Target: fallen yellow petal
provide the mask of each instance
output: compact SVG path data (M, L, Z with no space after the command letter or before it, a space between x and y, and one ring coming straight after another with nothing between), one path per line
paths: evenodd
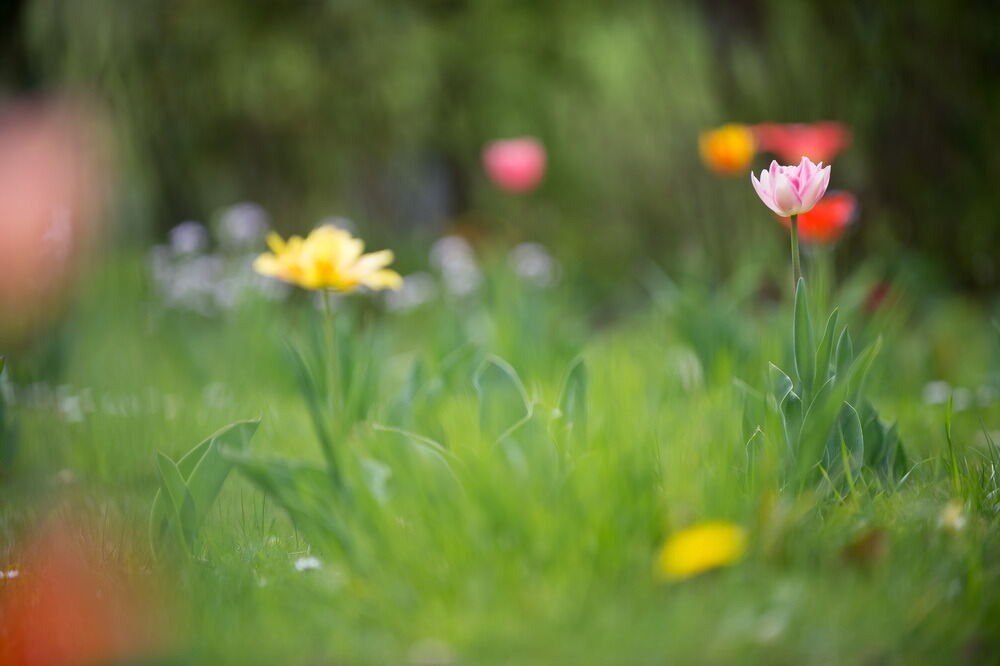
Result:
M747 539L745 530L737 524L721 521L714 521L701 523L673 534L665 542L656 561L656 572L659 577L666 580L682 580L712 569L733 564L741 559L745 552Z

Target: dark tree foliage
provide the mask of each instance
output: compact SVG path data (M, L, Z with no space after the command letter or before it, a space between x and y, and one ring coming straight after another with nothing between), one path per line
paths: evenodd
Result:
M1000 5L987 1L956 4L947 1L807 3L637 0L633 2L477 0L341 0L298 2L223 0L36 0L1 4L0 84L9 92L68 86L97 97L110 109L119 135L129 186L123 209L154 234L184 218L208 218L219 206L251 197L274 211L281 227L298 229L331 212L346 214L386 231L439 229L448 224L501 216L507 232L547 239L612 274L643 254L668 264L696 263L722 273L766 222L763 212L751 207L741 183L716 181L697 164L696 133L721 122L841 120L855 130L855 144L837 163L834 185L859 193L863 216L842 257L916 251L938 263L956 284L981 290L999 285L1000 225L996 182L1000 182ZM490 137L535 134L548 145L552 169L529 214L492 193L479 171L479 147Z

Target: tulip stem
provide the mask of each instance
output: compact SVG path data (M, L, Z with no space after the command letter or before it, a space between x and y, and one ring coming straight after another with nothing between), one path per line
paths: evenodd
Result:
M801 270L798 231L798 215L792 215L790 220L791 236L791 246L793 277L793 285L797 286L799 280L802 276Z
M327 387L329 408L332 419L336 410L337 382L339 363L339 355L337 350L336 331L333 307L331 302L332 294L327 289L321 292L323 305L324 321L324 330L328 356L327 369Z

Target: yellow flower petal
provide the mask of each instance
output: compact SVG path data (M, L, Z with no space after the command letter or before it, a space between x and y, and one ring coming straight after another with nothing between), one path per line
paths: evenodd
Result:
M659 577L668 580L682 580L712 569L733 564L741 559L746 549L746 534L743 528L733 523L714 521L699 524L671 535L663 545L656 562L656 572Z
M279 275L280 271L280 263L275 255L268 253L257 256L253 263L253 269L258 273L270 277L275 277Z
M392 263L394 259L394 253L390 250L383 250L366 254L357 259L352 270L361 275L369 274L385 267Z
M280 255L285 251L286 245L282 238L275 232L270 232L267 237L266 240L268 246L275 255Z
M394 271L387 269L383 269L375 272L364 278L361 283L372 289L398 289L402 286L403 280L401 276Z

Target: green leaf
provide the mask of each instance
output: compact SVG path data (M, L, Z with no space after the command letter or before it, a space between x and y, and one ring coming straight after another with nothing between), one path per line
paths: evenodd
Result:
M862 392L869 372L881 348L882 340L881 336L859 353L849 367L847 373L847 401L857 402Z
M406 439L410 444L424 453L435 457L450 469L450 465L449 461L456 461L454 454L441 444L433 439L399 428L378 424L373 424L373 430L391 433L399 435Z
M801 391L805 394L807 389L811 389L815 372L815 345L811 319L808 307L807 291L804 279L799 277L795 292L795 299L793 315L793 353L796 371Z
M893 481L899 478L905 473L906 465L906 457L898 433L898 428L896 424L888 425L880 419L878 413L870 402L865 401L859 410L864 434L866 464L884 478Z
M588 375L586 365L582 357L578 356L571 363L564 382L559 402L559 409L567 431L574 435L577 443L582 444L586 443L587 421L587 409Z
M224 446L237 450L245 448L259 425L259 419L235 422L217 431L194 447L175 464L192 497L195 507L195 527L200 526L215 500L231 468L230 464L220 458L218 448ZM165 527L164 523L168 517L168 500L159 489L154 497L150 512L150 539L154 548Z
M327 466L328 474L339 484L341 479L340 469L333 443L333 440L328 430L326 420L324 416L326 408L323 404L323 399L302 356L292 345L288 344L286 349L302 394L305 398L308 411Z
M786 397L793 391L793 382L782 370L772 363L769 363L769 374L771 385L771 393L775 401L776 406L780 407Z
M533 411L527 392L515 370L505 360L489 354L483 361L475 373L473 383L479 398L479 413L481 432L494 441L498 441L510 435L519 427L529 420Z
M804 429L808 426L814 425L814 422L826 420L833 416L836 410L835 403L831 406L832 399L836 399L836 395L834 391L835 379L831 377L818 389L804 415L803 419L805 424ZM823 426L824 433L827 426Z
M816 353L814 390L817 390L830 378L834 371L831 365L831 358L833 351L836 328L838 317L838 310L834 309L827 321L825 330Z
M772 395L775 402L775 407L781 418L788 452L791 457L796 457L800 439L799 435L801 427L803 410L801 398L792 389L792 380L779 368L772 363L769 367L772 386Z
M194 501L197 519L196 526L200 527L216 499L232 467L231 463L218 453L222 446L236 451L245 449L259 426L259 419L234 423L222 429L210 438L209 445L185 479ZM185 469L179 464L181 474L185 475Z
M854 357L853 345L851 337L847 328L845 326L838 340L836 352L835 367L835 371L838 376L845 374L853 361Z
M961 492L961 482L957 455L952 434L953 406L953 396L950 395L946 406L945 419L945 431L949 457L949 469L953 487L953 492L958 496Z
M860 419L857 411L849 402L843 402L827 441L825 461L827 471L840 470L849 485L853 485L853 480L857 478L864 463L864 437Z
M176 463L162 453L157 453L158 470L161 481L162 487L170 501L173 511L174 525L178 531L180 542L189 553L194 541L196 515L194 501Z

